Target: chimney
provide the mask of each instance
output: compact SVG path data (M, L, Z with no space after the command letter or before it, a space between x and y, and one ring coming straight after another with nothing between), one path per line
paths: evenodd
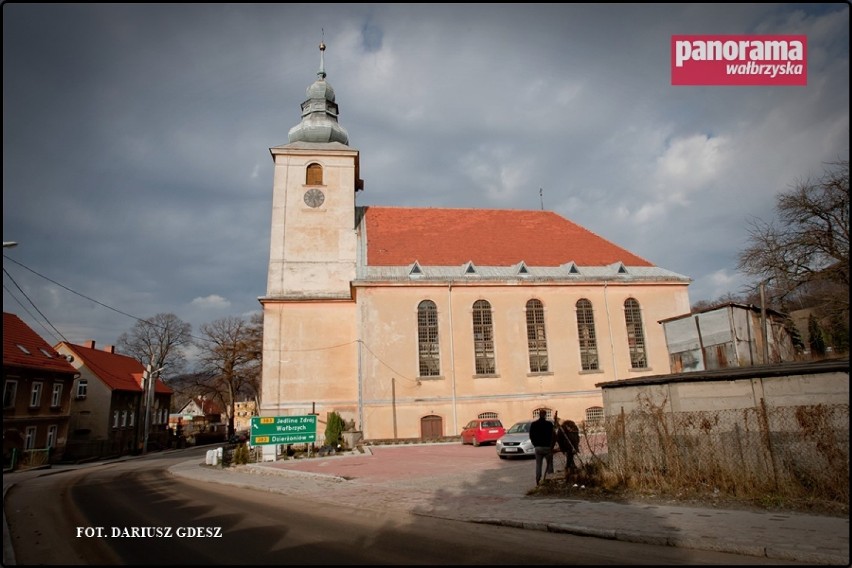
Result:
M114 355L115 352L115 346L113 345L104 345L103 350L104 351Z
M90 349L94 349L95 347L95 340L90 339L83 342L82 346Z

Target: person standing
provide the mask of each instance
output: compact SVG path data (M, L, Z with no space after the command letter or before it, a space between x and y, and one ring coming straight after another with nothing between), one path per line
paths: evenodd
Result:
M539 411L539 416L538 420L532 422L530 426L529 437L535 449L536 471L535 470L536 482L538 486L542 479L542 470L543 462L546 462L545 478L548 473L553 474L553 462L554 426L547 418L547 411L543 409Z
M557 426L556 440L560 450L565 454L566 460L566 472L570 472L576 470L576 465L574 461L574 457L579 451L579 429L574 421L570 420L566 420Z

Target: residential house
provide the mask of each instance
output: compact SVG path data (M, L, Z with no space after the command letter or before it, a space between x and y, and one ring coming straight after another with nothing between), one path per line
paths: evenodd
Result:
M145 424L144 383L145 367L136 359L115 352L114 346L108 345L96 350L94 340L87 340L82 346L61 341L55 348L59 353L73 357L72 365L77 369L79 376L74 385L68 452L70 459L82 459L90 457L136 453L142 450L145 445ZM159 449L168 445L168 416L172 392L157 376L149 417L149 431L146 450Z
M182 436L192 437L200 433L206 433L225 434L228 425L222 421L223 413L221 406L217 402L202 395L191 399L170 418L171 427L176 428L180 422Z
M251 428L251 419L253 416L257 416L257 406L255 400L248 400L244 401L239 401L235 402L234 430L237 432L249 431Z
M70 399L73 383L79 371L16 315L4 312L3 319L3 378L4 388L3 411L3 445L4 469L19 464L34 466L62 460L65 452L68 437L71 409Z
M300 109L301 121L288 131L288 143L269 149L273 163L270 248L266 294L259 299L263 308L262 417L336 413L370 439L397 438L435 439L459 434L463 425L473 418L499 418L506 424L535 417L539 408L576 421L601 419L603 396L596 382L670 372L668 352L660 320L689 312L689 277L664 269L552 211L499 209L366 206L355 203L365 186L360 178L360 152L349 144L349 134L338 122L339 110L335 92L327 81L321 55L316 81L308 87Z

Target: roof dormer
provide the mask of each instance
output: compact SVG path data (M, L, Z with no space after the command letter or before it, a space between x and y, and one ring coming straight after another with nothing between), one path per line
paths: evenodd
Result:
M409 267L408 273L409 277L423 277L423 272L420 266L418 261L415 260Z
M570 261L570 262L562 265L562 268L565 269L568 274L573 275L579 275L580 272L576 265L575 261Z

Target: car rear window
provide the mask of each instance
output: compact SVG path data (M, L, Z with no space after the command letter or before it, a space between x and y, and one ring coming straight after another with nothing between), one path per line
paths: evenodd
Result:
M488 421L483 421L482 423L482 427L485 428L501 427L502 425L500 421L498 420L490 420Z

